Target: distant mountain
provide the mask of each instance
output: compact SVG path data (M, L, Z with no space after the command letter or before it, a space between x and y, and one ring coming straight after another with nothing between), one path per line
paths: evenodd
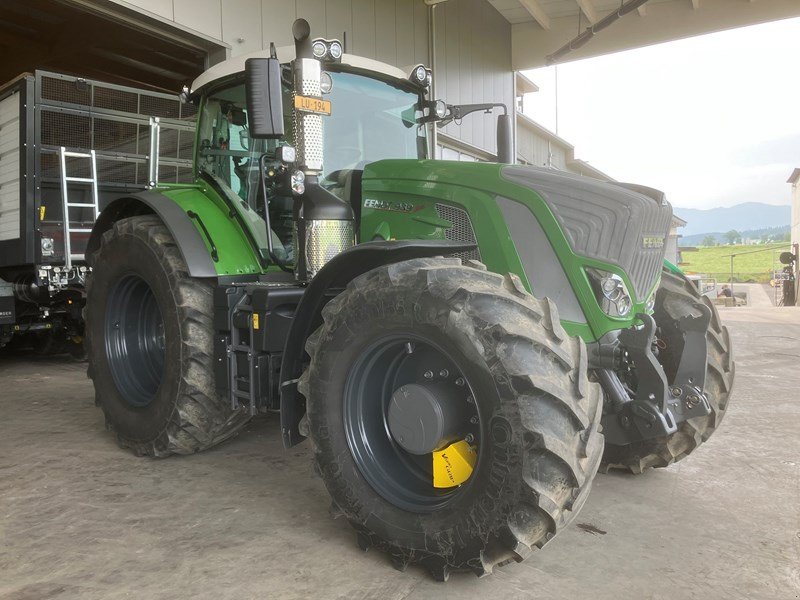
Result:
M786 235L790 233L790 225L758 229L743 230L737 229L743 240L759 240L768 239L778 241L782 240ZM707 232L686 236L682 235L679 242L682 247L703 245L706 237L711 236L715 238L717 244L724 244L729 243L725 237L725 232Z
M674 213L679 217L687 222L687 226L678 231L685 237L700 234L714 232L726 232L734 229L739 231L769 228L789 225L791 217L791 207L787 205L772 205L755 202L748 202L729 207L704 210L687 208L674 208Z

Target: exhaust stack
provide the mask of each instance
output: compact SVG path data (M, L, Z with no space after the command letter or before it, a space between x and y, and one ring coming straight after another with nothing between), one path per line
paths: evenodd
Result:
M293 101L293 119L297 160L303 181L295 187L294 220L294 237L295 275L298 280L309 280L332 258L355 244L355 220L352 207L319 185L319 176L323 169L324 153L324 135L323 124L324 114L308 107L314 105L314 100L323 101L321 85L322 64L313 54L309 23L303 19L297 19L293 25L296 55L292 68L294 82Z

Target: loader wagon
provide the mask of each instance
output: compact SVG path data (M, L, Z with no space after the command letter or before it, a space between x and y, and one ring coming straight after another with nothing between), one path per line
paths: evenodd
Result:
M57 73L38 71L20 76L0 88L0 348L17 338L17 342L32 344L37 351L82 353L84 286L88 269L83 254L96 217L115 197L145 189L152 181L177 182L191 181L196 106L180 102L178 96L110 84Z

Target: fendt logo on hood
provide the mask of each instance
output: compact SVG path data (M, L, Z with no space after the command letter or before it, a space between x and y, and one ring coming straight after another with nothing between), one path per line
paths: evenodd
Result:
M364 208L372 208L370 209L410 213L424 209L424 205L417 205L407 202L396 202L374 199L364 199Z
M664 247L664 238L660 236L649 236L645 235L642 239L642 247L645 249L655 249Z

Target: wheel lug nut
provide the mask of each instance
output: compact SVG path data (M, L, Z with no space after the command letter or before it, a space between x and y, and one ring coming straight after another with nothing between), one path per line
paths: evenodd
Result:
M477 424L478 422L478 417L474 416L470 418L470 423L473 424Z
M474 436L471 434L467 434L464 439L467 443L471 443L470 444L474 442Z
M424 373L424 378L429 380L434 378L434 373L430 370L429 370Z
M474 398L470 397L467 397L466 401L471 404L474 403Z
M439 376L444 379L445 378L449 377L449 372L447 369L443 369L439 372Z
M455 380L455 384L458 386L463 386L465 385L465 381L464 378L460 377Z

